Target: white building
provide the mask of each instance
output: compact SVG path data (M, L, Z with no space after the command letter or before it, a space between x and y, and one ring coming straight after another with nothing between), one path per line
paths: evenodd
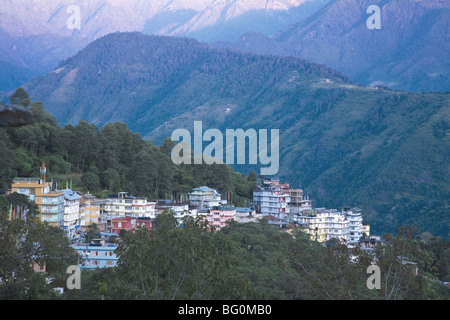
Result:
M359 242L362 237L362 217L361 210L357 208L353 208L351 209L344 209L344 214L349 223L349 234L348 239L349 247L353 247Z
M289 203L290 203L290 193L280 186L274 185L259 185L253 192L253 203L255 207L257 213L261 213L262 215L266 216L270 215L282 220L288 218L290 211Z
M343 241L348 242L349 236L349 223L343 213L333 209L318 208L313 210L303 211L301 215L296 217L296 221L303 226L306 233L309 234L312 240L316 240L320 242L328 241L334 238Z
M189 203L183 202L184 203L173 202L169 200L161 200L157 202L156 207L157 214L159 214L166 210L172 211L179 224L183 224L182 223L183 218L187 216L196 217L198 212L197 208L192 208L194 207L189 206Z
M74 238L77 232L80 227L80 221L85 219L80 216L80 203L82 198L79 194L74 191L70 189L65 189L61 191L65 192L64 193L64 229L69 239Z
M222 201L221 194L217 192L217 190L210 188L206 186L200 186L202 187L194 188L189 195L189 199L190 203L198 208L213 208L225 203L227 201Z
M349 221L347 221L344 215L340 212L333 212L330 216L326 218L326 225L327 229L326 240L330 240L334 238L343 241L347 242L349 233Z
M146 197L140 197L128 196L128 192L121 192L117 194L111 195L101 203L101 208L102 212L106 215L108 219L129 216L155 218L156 214L156 202L148 202Z
M253 208L249 207L236 207L236 214L237 220L239 223L256 222L263 217L261 213L257 214L255 210Z

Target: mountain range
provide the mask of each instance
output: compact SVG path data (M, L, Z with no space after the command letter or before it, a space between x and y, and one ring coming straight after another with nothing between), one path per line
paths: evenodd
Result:
M442 92L450 90L450 2L442 0L336 0L330 2L312 15L288 26L269 36L253 32L246 32L237 42L216 42L217 47L235 48L244 51L262 54L273 54L297 56L317 63L324 64L342 72L356 83L375 86L387 86L394 89L423 92L438 91ZM379 29L370 29L367 24L372 23L373 11L368 9L372 4L380 8Z
M63 61L51 73L33 78L24 87L34 101L42 101L45 107L62 125L77 124L81 119L100 126L109 122L124 121L132 131L139 133L147 139L159 142L180 127L192 131L194 121L201 120L204 128L231 129L280 129L280 169L278 177L306 191L318 206L337 207L348 205L362 207L366 221L379 232L390 231L403 223L413 223L434 234L448 237L450 223L448 213L450 167L447 162L450 157L450 93L417 93L359 85L340 72L321 64L290 56L260 55L230 49L216 48L189 38L151 36L136 32L110 34L94 41L76 55ZM234 165L235 170L246 172L252 167Z
M326 4L329 0L230 0L223 1L207 0L164 0L156 1L134 0L96 0L75 2L71 0L48 1L44 0L3 0L0 9L0 66L2 70L0 77L0 90L12 90L24 83L33 76L49 72L62 60L70 57L98 38L113 32L139 31L148 34L186 36L205 41L215 41L219 40L234 41L245 31L253 31L269 35L290 24L306 17ZM79 18L79 25L73 24Z

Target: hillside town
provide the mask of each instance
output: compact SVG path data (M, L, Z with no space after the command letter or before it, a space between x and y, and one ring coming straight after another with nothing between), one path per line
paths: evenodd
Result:
M125 192L112 193L106 198L98 198L89 193L84 193L67 188L63 189L55 188L55 184L46 180L46 168L43 162L40 169L41 178L32 178L16 177L7 193L17 193L25 195L38 206L40 220L53 226L63 228L74 249L84 258L80 268L98 268L115 266L118 259L114 252L122 231L130 231L144 227L151 230L158 215L166 211L173 214L181 228L183 224L183 218L187 216L204 218L214 230L219 230L232 221L239 223L256 222L261 219L267 219L267 223L277 226L289 233L294 227L299 228L309 235L311 239L325 244L332 239L338 239L352 248L359 244L363 249L368 251L381 241L380 237L370 235L370 226L363 223L361 208L345 208L341 211L324 208L313 208L309 196L305 196L302 189L293 189L289 184L272 179L264 179L257 184L253 192L253 196L248 207L238 207L229 202L216 190L207 186L201 186L193 189L188 195L188 201L180 202L167 199L150 200L145 197L138 197ZM86 241L86 233L93 225L97 231L97 238ZM13 217L17 216L15 211Z

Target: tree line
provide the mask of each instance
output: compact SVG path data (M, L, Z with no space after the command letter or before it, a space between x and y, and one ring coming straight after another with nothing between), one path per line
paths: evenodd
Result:
M159 146L145 140L138 134L131 132L123 122L109 123L100 128L83 120L75 126L69 124L61 128L53 116L44 111L43 103L32 102L24 88L19 88L10 99L11 104L24 106L32 112L35 119L34 123L25 126L0 128L0 189L7 189L14 177L39 177L39 167L44 161L47 168L47 181L54 181L54 186L63 189L69 186L76 190L87 192L100 196L121 191L126 191L137 196L146 196L150 199L163 199L184 200L186 194L196 187L204 185L217 189L228 199L237 205L248 205L256 179L255 173L251 172L247 175L236 172L227 164L177 165L173 164L170 158L170 152L174 144L168 137Z
M211 230L207 221L200 218L186 217L183 223L183 227L179 227L173 213L166 211L156 217L154 229L140 228L133 232L123 231L115 253L119 256L117 266L95 270L81 269L79 289L69 289L66 284L68 279L67 268L81 262L62 230L35 219L36 206L23 195L13 194L0 197L0 299L5 300L45 299L70 300L311 300L419 300L432 299L441 300L449 298L450 289L442 284L442 280L450 280L450 244L441 238L418 233L415 228L407 226L400 228L395 235L386 234L386 243L375 247L375 257L359 248L350 249L335 238L324 244L312 240L300 229L292 229L290 233L264 220L242 224L233 222L219 231ZM370 289L367 284L369 277L367 270L375 261L380 270L380 288ZM8 215L10 204L27 206L28 219L11 219ZM404 257L417 263L419 270L417 276L409 265L401 263L398 257ZM35 271L35 265L46 268L44 273ZM63 293L58 293L54 288L64 288Z

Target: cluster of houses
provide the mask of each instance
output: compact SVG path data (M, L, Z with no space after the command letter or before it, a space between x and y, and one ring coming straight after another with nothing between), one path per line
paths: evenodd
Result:
M68 188L60 190L53 187L52 182L45 181L45 169L41 169L41 178L15 178L8 192L24 194L38 206L40 220L64 229L73 246L83 256L82 268L93 268L115 266L118 259L114 253L116 246L113 239L118 239L122 230L134 230L142 226L152 230L156 216L167 210L173 213L181 227L185 216L195 217L202 216L218 231L232 220L240 223L255 222L264 217L268 222L288 231L295 226L304 230L314 241L325 242L333 238L344 240L350 248L359 243L366 249L373 248L381 239L370 235L369 225L363 225L361 210L356 208L347 208L341 211L333 209L313 208L308 197L303 195L303 189L293 189L286 183L269 179L261 181L256 187L249 207L237 207L223 199L221 194L215 189L205 186L194 188L188 195L188 202L179 202L168 200L149 201L146 197L138 197L122 192L99 199L89 193L82 193ZM83 243L83 236L94 223L99 231L99 238L90 243Z

